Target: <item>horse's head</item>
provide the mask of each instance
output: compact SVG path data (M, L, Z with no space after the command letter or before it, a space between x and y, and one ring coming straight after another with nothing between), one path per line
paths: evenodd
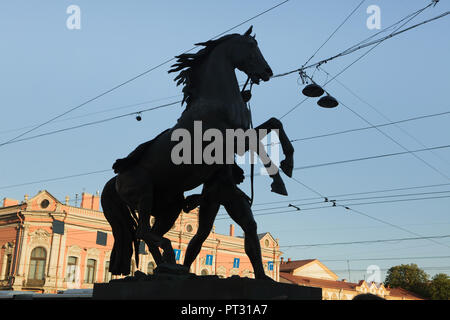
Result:
M253 82L258 84L260 79L267 82L273 74L272 70L263 56L258 46L255 36L251 36L252 28L251 26L243 35L240 35L229 40L232 44L229 51L232 62L239 70L247 74Z

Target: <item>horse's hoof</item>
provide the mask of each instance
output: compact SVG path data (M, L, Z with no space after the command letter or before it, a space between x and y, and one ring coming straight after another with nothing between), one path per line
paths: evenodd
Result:
M274 181L271 185L271 191L278 194L286 196L288 195L287 191L283 182L281 181Z
M288 161L285 159L280 162L280 167L285 174L289 177L291 178L292 177L293 167L292 161Z

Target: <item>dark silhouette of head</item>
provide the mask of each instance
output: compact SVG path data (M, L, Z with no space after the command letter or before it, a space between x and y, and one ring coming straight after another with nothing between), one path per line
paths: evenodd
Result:
M177 81L177 85L183 84L184 97L182 103L186 102L188 106L196 94L196 86L198 83L198 71L205 60L215 49L223 46L229 61L231 62L232 67L237 69L247 74L254 83L258 84L260 80L268 81L273 74L273 72L260 51L255 36L251 36L252 28L251 26L243 35L239 34L234 34L226 35L214 40L198 43L196 45L205 47L195 53L186 53L176 56L177 61L168 72L180 72L174 80Z
M385 299L379 296L373 294L367 293L365 294L360 294L355 296L352 300L385 300Z

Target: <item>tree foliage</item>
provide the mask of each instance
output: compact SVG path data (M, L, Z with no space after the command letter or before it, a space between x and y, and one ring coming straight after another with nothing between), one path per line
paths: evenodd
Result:
M449 300L450 298L450 278L447 274L439 273L441 274L437 274L433 277L429 287L430 297L434 300Z
M397 288L399 287L409 291L415 293L424 298L439 300L446 300L450 299L450 279L448 275L444 274L436 274L430 281L429 275L415 264L409 264L405 265L401 265L392 267L388 270L385 281L385 286L388 286L392 288Z
M390 287L395 288L399 287L427 298L429 297L428 286L429 278L427 273L421 269L415 264L410 264L406 265L402 264L402 265L393 267L389 269L386 276L385 285Z

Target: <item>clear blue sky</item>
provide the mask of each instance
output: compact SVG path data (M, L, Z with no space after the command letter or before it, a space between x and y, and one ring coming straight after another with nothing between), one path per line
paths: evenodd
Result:
M22 133L30 126L39 124L188 49L194 44L208 39L281 1L129 1L83 0L23 1L17 0L0 2L0 87L1 122L0 143ZM143 121L137 122L133 116L1 147L0 197L23 199L24 194L35 195L39 190L46 189L62 201L67 194L73 199L82 192L96 193L111 176L113 172L15 187L7 186L110 168L115 159L127 155L135 146L174 124L183 109L178 105L143 114ZM340 81L390 119L397 120L450 110L448 81L450 44L448 37L450 21L448 16L382 43L339 77ZM301 66L357 5L361 0L331 1L292 1L232 31L243 33L252 23L262 52L276 74ZM324 195L331 195L446 183L450 182L410 154L400 156L294 171L295 178ZM309 211L256 216L259 232L269 232L280 241L280 246L414 237L408 233L340 208L330 208ZM299 259L318 258L343 278L349 278L346 262L325 261L335 259L350 259L351 281L363 280L367 266L375 264L383 270L400 263L417 263L432 275L439 271L450 273L450 259L351 261L362 258L450 256L450 248L427 240L388 243L292 248L282 248L285 258ZM102 119L176 100L181 91L172 80L168 64L28 135L33 135ZM295 143L295 167L405 151L375 129ZM450 198L354 206L357 210L424 236L450 235ZM377 32L366 27L367 7L374 4L381 8L381 28L385 27L428 4L428 0L401 1L372 0L365 2L310 62L329 57ZM367 126L365 122L341 106L330 110L318 108L314 99L310 99L282 120L289 137L293 139ZM253 123L258 124L273 116L280 117L303 98L298 75L294 74L255 86L252 99ZM421 144L394 126L380 128L387 134L410 150L449 144L450 115L401 124L402 128L419 140ZM388 122L337 83L331 82L327 90L370 122L376 124ZM287 199L270 192L270 178L256 177L255 209L285 206L287 211L287 203L264 205L257 204ZM445 175L450 176L450 149L417 154ZM283 175L291 199L311 198L318 195ZM66 27L67 7L76 3L81 9L81 30L70 30ZM362 54L363 50L326 64L324 68L334 75ZM449 1L441 1L436 7L428 9L412 21L411 25L449 10ZM389 194L449 191L449 186L393 192ZM216 232L227 233L230 220L216 221ZM326 76L317 70L313 78L320 83L326 82ZM162 100L132 107L126 106L156 99ZM438 240L450 247L450 237ZM340 198L371 197L380 193ZM281 211L285 209L274 209L255 213ZM242 189L249 191L248 179Z

